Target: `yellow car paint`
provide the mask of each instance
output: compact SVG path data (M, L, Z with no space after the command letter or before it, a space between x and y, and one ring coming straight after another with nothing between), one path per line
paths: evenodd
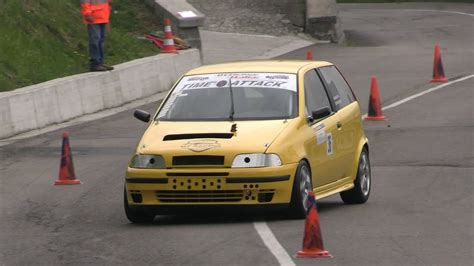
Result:
M364 146L369 144L363 129L359 104L355 101L327 117L310 123L305 109L304 74L308 71L321 67L332 66L330 62L314 61L297 61L266 60L229 63L199 67L188 72L184 76L199 75L213 73L288 73L297 74L298 99L298 114L296 118L275 120L235 121L155 121L153 118L138 144L134 155L141 154L162 155L165 161L166 169L141 169L128 167L126 174L126 194L129 206L223 205L255 205L290 204L293 184L299 161L305 160L309 163L312 175L313 190L318 199L352 188L357 172L359 156ZM230 168L236 155L253 153L277 154L282 161L282 166L250 168ZM172 166L173 156L224 156L223 165L188 165ZM190 139L164 140L167 135L211 133L229 134L234 123L238 130L229 138L212 138L207 137ZM328 135L332 136L332 147L328 146ZM141 195L141 201L134 200L133 195ZM338 122L343 124L342 128L337 127ZM318 143L318 136L322 142ZM268 183L266 179L274 181Z

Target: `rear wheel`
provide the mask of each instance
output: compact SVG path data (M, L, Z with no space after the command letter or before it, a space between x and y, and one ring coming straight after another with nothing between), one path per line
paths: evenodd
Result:
M301 161L298 166L295 176L292 192L292 197L290 207L290 216L297 218L305 218L308 207L308 195L311 190L312 192L311 172L308 163L304 161Z
M129 206L126 191L124 188L124 207L126 216L129 221L133 223L149 223L153 222L155 216L153 213L142 211L135 210L133 209Z
M356 178L354 182L354 187L350 190L341 192L340 195L344 203L351 204L360 204L365 203L368 199L370 194L371 186L371 171L369 157L367 150L364 148L361 153L359 160L358 169Z

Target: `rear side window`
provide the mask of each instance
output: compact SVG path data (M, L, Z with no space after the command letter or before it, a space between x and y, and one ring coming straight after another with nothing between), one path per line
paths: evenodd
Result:
M322 75L323 79L330 94L338 110L355 101L354 96L349 86L335 66L329 66L325 67L319 68L319 70Z
M322 108L327 107L332 108L329 101L328 96L321 80L315 70L311 70L306 72L304 78L304 84L306 112L309 114L313 111L315 111Z

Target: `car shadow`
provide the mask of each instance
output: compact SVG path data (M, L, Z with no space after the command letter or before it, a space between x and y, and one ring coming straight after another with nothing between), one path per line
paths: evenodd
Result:
M260 210L254 210L250 211L246 210L233 210L229 211L223 210L215 211L209 210L198 212L194 212L175 215L157 215L152 223L134 224L131 223L130 226L165 226L188 225L201 225L224 224L232 224L249 223L265 221L280 221L303 220L298 218L294 218L290 216L287 210L275 211L267 211L263 208ZM345 204L337 200L326 200L317 202L318 212L323 213L328 213L343 208Z

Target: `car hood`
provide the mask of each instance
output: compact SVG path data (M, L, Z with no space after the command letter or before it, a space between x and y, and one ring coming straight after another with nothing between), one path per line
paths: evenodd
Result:
M137 153L144 154L177 155L229 155L243 153L261 153L265 151L275 139L291 122L291 120L264 120L266 121L206 122L173 122L167 121L153 122L145 132L137 148ZM234 123L236 126L236 132L232 134L231 129Z

